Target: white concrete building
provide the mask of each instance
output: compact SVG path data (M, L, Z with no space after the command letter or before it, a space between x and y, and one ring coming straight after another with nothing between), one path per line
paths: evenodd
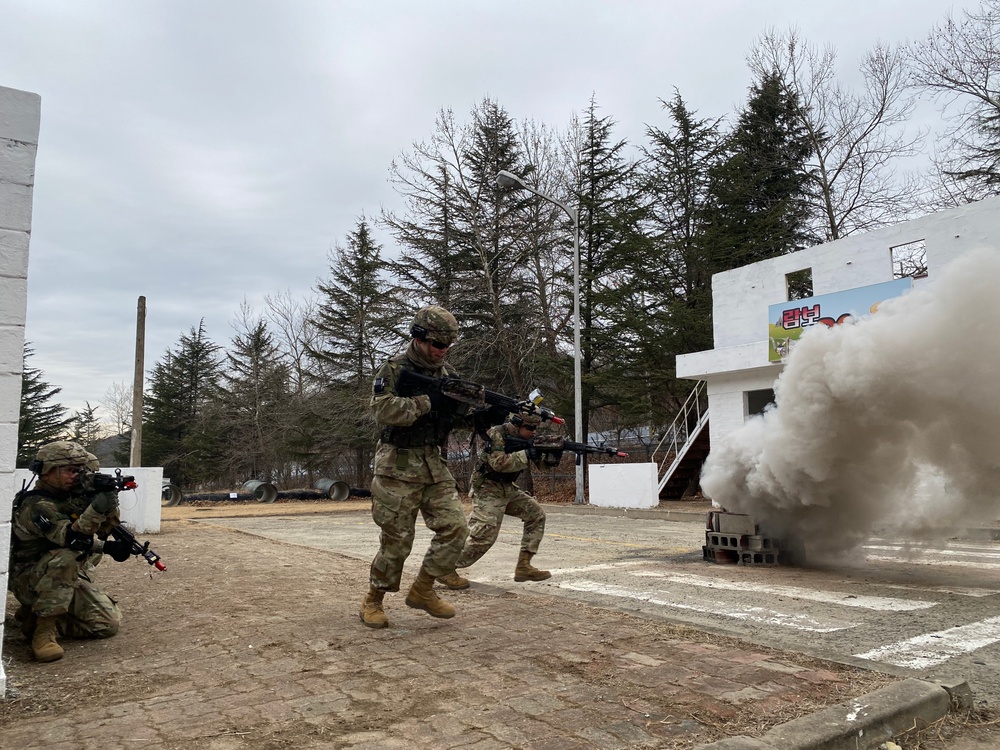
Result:
M0 582L6 599L11 528L10 521L13 497L16 491L14 473L16 458L27 296L28 247L30 238L35 161L40 123L40 96L0 86ZM5 694L6 674L3 668L2 649L3 622L0 618L0 698Z
M831 242L714 275L712 280L714 349L677 356L676 369L679 378L707 381L710 438L713 444L743 424L750 414L759 413L773 396L773 386L783 368L783 363L769 361L769 307L795 299L788 289L804 279L811 282L811 298L891 281L901 275L899 265L910 253L924 254L928 279L965 251L982 247L1000 249L1000 196L957 208L946 210L889 227ZM922 283L919 275L913 283Z

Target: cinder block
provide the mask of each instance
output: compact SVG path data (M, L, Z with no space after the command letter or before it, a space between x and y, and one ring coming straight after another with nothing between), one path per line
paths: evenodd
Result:
M743 514L723 513L718 513L718 532L740 536L741 535L754 535L756 532L755 524L751 516Z
M776 551L780 546L777 541L768 537L760 535L745 536L745 545L748 550L753 552L770 551Z
M738 549L742 546L740 537L716 533L711 531L706 531L706 546L717 548Z
M22 374L23 364L24 326L8 326L0 325L0 373L12 375L20 379ZM19 403L13 406L19 407Z
M21 185L0 181L0 229L28 232L31 230L32 200L32 190L30 186Z
M12 527L10 522L0 523L0 550L10 550L10 545L11 533ZM9 554L0 555L0 576L6 578L9 566ZM6 591L6 585L3 590Z
M30 186L34 185L34 175L37 146L33 144L6 139L0 139L0 179L15 184Z
M0 423L0 483L1 485L5 476L14 471L16 461L18 426L16 422L9 421ZM4 520L10 516L0 515L0 520ZM0 496L0 510L3 505L3 498Z
M703 560L716 563L731 564L735 564L739 562L739 555L738 551L718 548L712 548L707 546L703 546Z
M0 475L0 518L6 522L11 518L13 498L17 491L21 490L21 485L15 479L14 475L9 472L2 472ZM6 551L4 547L0 547L0 551Z
M28 262L29 233L24 231L17 231L0 229L0 276L22 277L26 278L27 274ZM10 321L2 321L6 323Z
M763 552L757 552L743 551L740 556L740 563L744 565L769 566L775 566L781 564L779 553L777 551Z
M40 125L40 98L38 94L0 86L0 138L9 139L37 145Z
M26 318L27 286L27 278L9 277L0 277L0 320L12 323L23 323ZM2 191L2 185L0 185L0 191Z

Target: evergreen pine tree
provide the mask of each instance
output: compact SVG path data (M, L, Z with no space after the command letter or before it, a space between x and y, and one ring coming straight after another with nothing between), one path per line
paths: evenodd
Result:
M217 354L219 347L208 338L202 319L197 328L182 336L175 348L166 352L161 360L155 364L149 379L149 392L144 400L143 465L159 465L164 467L164 476L177 485L186 488L208 480L220 472L218 446L224 425L213 409L218 383L220 365Z
M223 463L233 485L251 479L278 482L288 478L287 462L283 458L284 440L288 433L289 369L263 320L253 319L248 308L244 305L236 334L226 355L220 377L218 396L220 417L225 420L227 440L220 447Z
M710 272L726 270L802 249L807 244L810 216L809 190L812 183L806 161L812 150L802 123L797 95L785 89L777 75L771 72L763 76L751 89L751 95L726 143L727 158L711 171L710 195L705 236L706 255L712 258Z
M367 482L376 437L374 424L368 405L375 370L401 347L405 339L402 329L408 317L393 295L387 276L387 265L381 256L382 248L373 239L367 219L361 217L347 239L346 247L337 246L332 254L329 279L318 285L319 302L315 321L316 341L308 352L315 365L318 391L313 398L312 428L303 433L303 447L312 455L311 464L326 468L340 477L359 483ZM343 461L344 454L352 458L347 462Z
M34 353L29 343L25 342L23 350L23 360L17 452L17 467L26 467L34 459L39 447L63 437L72 419L65 417L66 410L61 404L51 401L61 392L61 388L52 386L44 380L42 371L28 365L28 360Z

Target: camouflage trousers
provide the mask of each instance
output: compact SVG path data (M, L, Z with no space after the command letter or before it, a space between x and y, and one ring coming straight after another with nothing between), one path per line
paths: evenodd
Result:
M468 535L468 528L455 483L453 479L428 484L408 481L377 474L372 481L372 518L381 529L379 550L371 564L370 585L380 590L394 592L399 590L404 562L410 553L414 539L418 511L422 516L425 524L434 534L423 559L423 566L430 575L437 577L454 572L458 558Z
M530 495L512 483L485 480L476 488L473 498L473 509L469 520L470 534L456 567L461 568L470 566L480 559L493 545L498 537L504 515L520 518L524 524L520 547L521 551L536 554L543 537L545 525L545 513L537 501Z
M116 634L121 621L121 614L117 603L90 580L95 567L88 560L78 561L79 552L66 549L48 551L39 561L14 566L8 586L20 604L31 609L39 617L58 616L58 629L62 635L77 638L106 638Z

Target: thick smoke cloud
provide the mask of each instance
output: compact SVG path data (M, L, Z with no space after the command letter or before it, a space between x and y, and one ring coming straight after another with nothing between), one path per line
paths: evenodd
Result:
M702 488L712 500L731 512L750 513L770 536L803 542L810 555L847 551L869 539L877 528L920 538L942 537L952 530L997 519L1000 492L1000 251L980 250L965 254L907 294L883 303L876 314L847 325L809 330L795 347L775 387L776 405L715 445L703 470Z

